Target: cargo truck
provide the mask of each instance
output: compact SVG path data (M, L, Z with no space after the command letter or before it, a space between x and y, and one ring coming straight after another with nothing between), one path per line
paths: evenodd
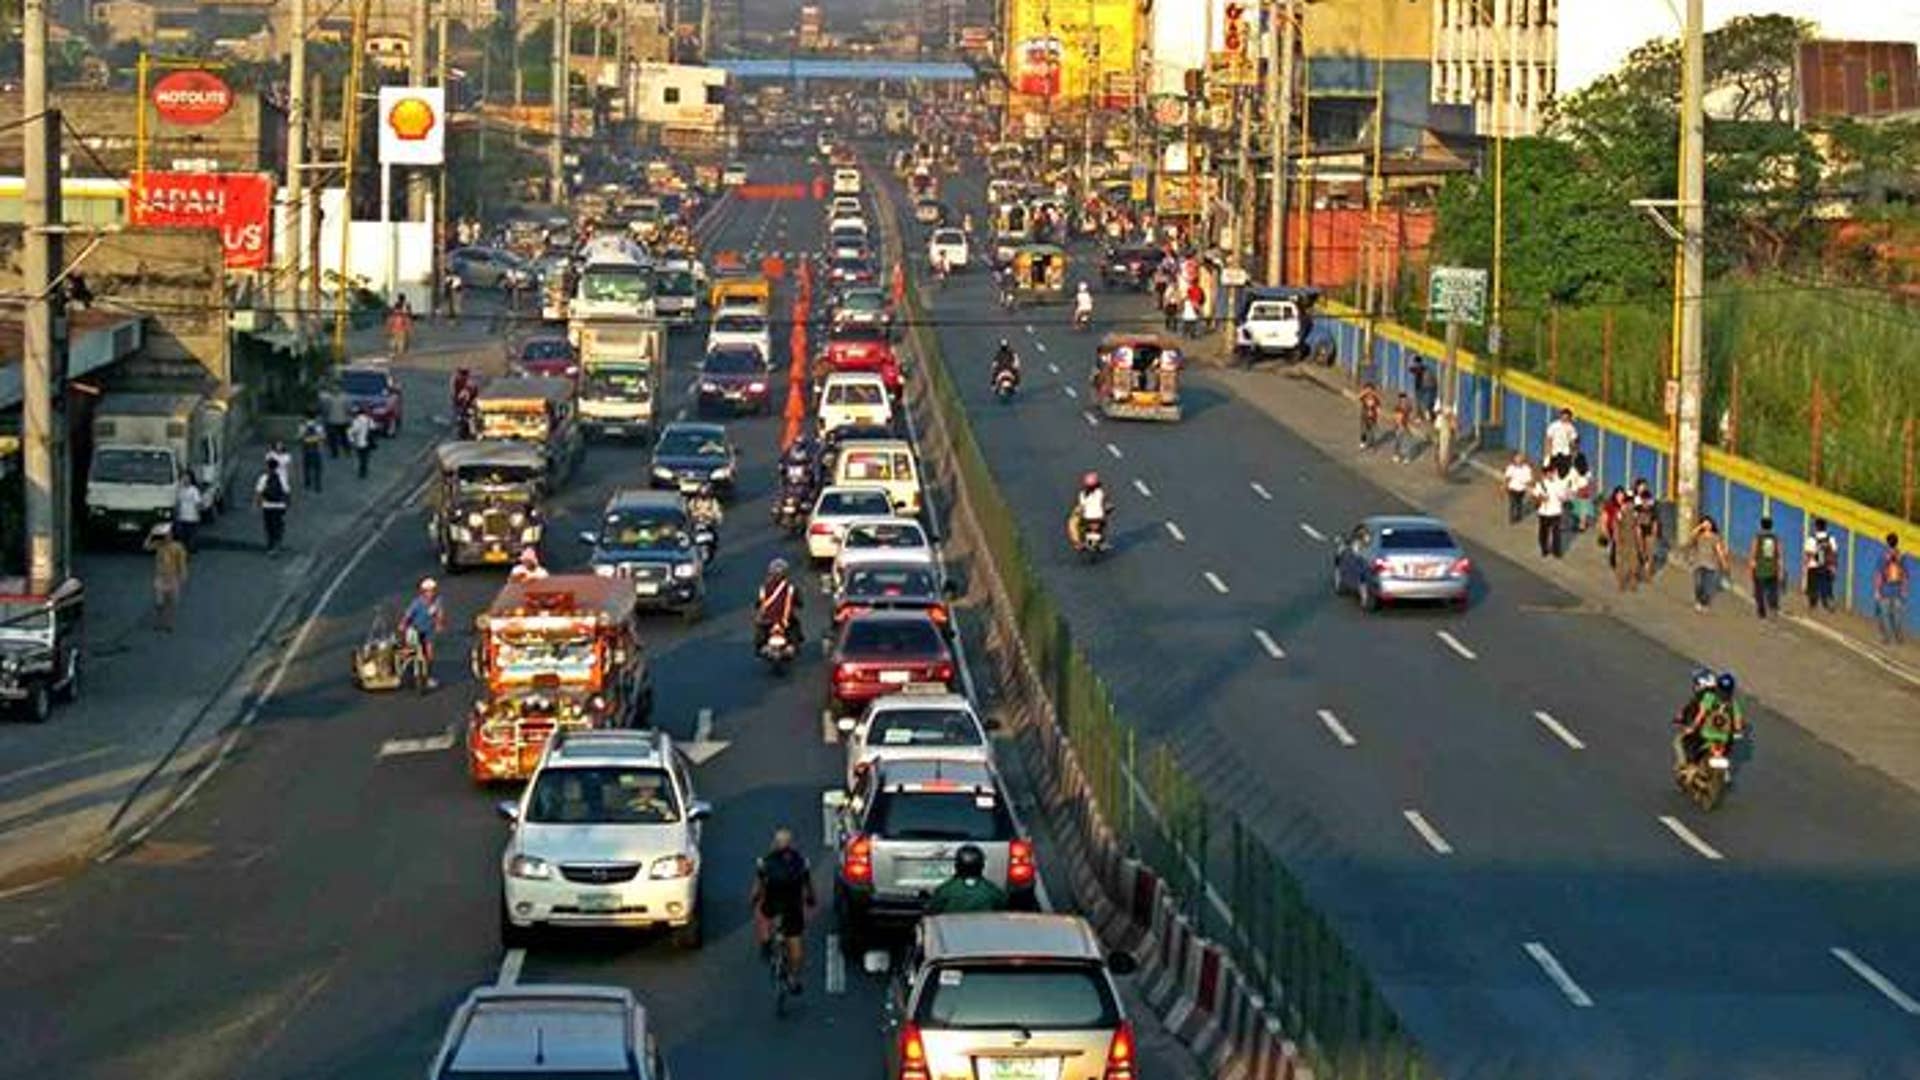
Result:
M589 322L580 325L580 384L579 415L588 436L611 435L646 437L656 430L665 362L665 334L660 322L621 321Z
M208 516L216 515L228 506L243 423L237 387L214 392L118 392L106 394L95 409L92 425L93 448L85 486L86 531L94 540L142 539L154 525L172 521L181 474L190 472L202 492Z

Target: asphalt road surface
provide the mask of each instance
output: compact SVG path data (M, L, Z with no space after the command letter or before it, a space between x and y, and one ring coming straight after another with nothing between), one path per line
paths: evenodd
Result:
M508 975L524 981L612 982L634 988L648 1007L676 1078L825 1077L878 1071L880 983L853 971L842 993L826 994L822 916L812 931L806 992L797 1015L775 1021L763 969L753 958L746 900L752 864L777 824L790 823L808 847L822 900L829 895L831 854L821 849L820 794L841 772L838 748L824 744L819 714L826 675L813 649L789 678L777 682L750 653L751 596L769 558L795 552L767 523L780 414L730 423L744 463L741 491L729 508L704 621L687 628L673 615L646 620L661 727L690 739L700 710L712 709L712 737L730 745L695 772L700 794L717 807L704 838L706 948L678 953L663 939L592 935L543 941L525 955L503 953L498 939L499 853L505 833L493 805L510 791L479 789L467 779L458 737L473 688L464 670L470 620L500 588L500 575L474 572L445 581L451 631L440 645L443 688L430 696L361 694L349 683L349 657L379 604L396 611L418 578L435 570L420 511L411 508L363 542L234 758L141 849L57 885L0 901L0 1075L28 1077L419 1077L455 1005L471 987ZM583 567L588 550L574 541L613 488L646 483L644 448L599 443L556 501L546 547L550 567ZM810 250L820 241L822 207L810 201L737 203L710 246ZM703 332L674 334L669 384L682 402Z
M1365 613L1330 593L1330 539L1369 513L1410 511L1192 368L1184 381L1186 417L1180 424L1110 421L1090 412L1085 381L1100 330L1159 327L1145 300L1100 291L1091 248L1076 247L1072 278L1095 282L1096 332L1072 332L1066 306L1001 312L981 263L926 295L983 448L1071 624L1142 734L1169 741L1214 798L1236 810L1295 867L1446 1077L1920 1077L1920 939L1912 919L1920 883L1920 817L1914 796L1828 748L1782 717L1752 709L1756 734L1727 803L1710 816L1695 811L1671 785L1668 720L1685 694L1689 663L1515 565L1474 552L1478 576L1472 610ZM1092 568L1070 557L1061 528L1079 475L1098 469L1118 506L1113 556ZM1002 335L1021 353L1026 380L1012 404L992 400L986 366ZM980 179L954 179L946 202L985 221ZM925 228L906 225L923 269Z

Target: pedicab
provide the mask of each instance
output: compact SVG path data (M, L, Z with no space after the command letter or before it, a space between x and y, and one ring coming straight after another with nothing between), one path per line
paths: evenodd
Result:
M1179 372L1185 360L1179 342L1164 335L1149 333L1110 333L1098 345L1091 378L1091 392L1101 412L1109 418L1178 421L1182 415L1179 398Z

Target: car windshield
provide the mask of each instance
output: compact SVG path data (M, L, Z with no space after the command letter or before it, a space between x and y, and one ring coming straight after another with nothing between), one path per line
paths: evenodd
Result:
M629 511L610 514L604 519L600 536L601 545L608 548L650 550L686 551L691 545L684 517L676 511L661 510L647 513Z
M664 769L626 766L570 767L541 769L527 803L526 822L533 824L575 825L608 824L649 825L675 823L682 819L672 785Z
M1295 313L1290 305L1284 305L1278 302L1256 302L1249 307L1246 318L1250 321L1274 321L1295 318Z
M695 292L696 286L693 274L688 270L670 270L656 275L656 288L661 295L672 296L692 296Z
M972 964L943 966L927 981L917 1007L916 1021L930 1028L967 1029L1015 1028L1029 1030L1100 1030L1117 1027L1120 1019L1109 983L1097 968L1087 964Z
M634 265L594 265L586 268L581 277L580 292L583 299L592 302L627 303L641 304L651 298L651 272L645 267Z
M860 549L891 548L922 548L927 546L925 535L917 524L909 522L894 523L870 523L853 526L848 531L843 541L844 547Z
M174 460L169 452L161 450L106 447L95 451L89 475L91 480L98 482L154 485L175 483Z
M516 466L493 464L463 466L457 469L457 487L484 492L494 498L504 495L530 497L532 485L540 478L541 470L532 466Z
M933 595L937 590L932 570L920 567L869 566L853 568L847 575L843 590L848 598L862 599L906 596L923 597Z
M365 370L350 370L342 371L339 377L340 388L349 396L364 397L382 396L388 392L388 378L385 372Z
M873 312L881 311L885 305L885 299L883 294L873 291L860 290L846 293L840 301L840 308L854 311Z
M889 513L892 509L890 499L884 491L830 491L822 494L816 513L822 515L851 516Z
M756 334L763 333L768 329L765 320L756 315L722 315L715 320L713 327L715 333L745 334Z
M900 656L921 657L939 655L943 650L939 633L930 621L916 618L911 620L857 620L849 624L845 640L845 652L868 657L885 657Z
M866 735L866 743L877 746L952 747L980 746L983 742L979 726L965 710L949 707L888 708L875 716Z
M711 375L749 375L764 374L765 367L756 349L717 349L707 354L702 366L704 373Z
M868 832L895 840L922 840L996 842L1010 840L1015 836L1011 818L999 799L990 794L979 794L971 790L925 790L914 792L898 792L883 790L875 796L873 808L866 823Z
M850 274L865 273L869 272L869 267L865 260L857 257L842 257L835 258L833 265L834 270Z
M558 676L563 682L577 682L589 680L595 672L597 657L596 641L592 635L585 633L544 631L530 632L499 631L492 636L493 665L498 675L515 679L529 679L535 676L550 674Z
M832 326L829 335L831 342L888 342L888 329L876 323L868 322L859 323L843 322ZM844 366L849 360L872 359L874 354L867 351L857 354L841 353L830 358L830 362Z
M1382 550L1395 551L1450 550L1456 547L1451 535L1443 529L1425 526L1386 528L1379 530L1379 546Z
M572 357L572 348L565 339L536 339L522 345L520 356L523 361L570 361Z
M602 368L589 370L584 379L584 395L593 398L637 402L647 401L650 397L650 386L644 372L616 370Z
M39 598L24 599L15 598L0 601L0 635L31 633L44 633L53 629L54 615L52 605Z
M657 455L667 457L720 457L726 454L726 445L722 438L716 434L681 429L669 430L662 435L657 446Z
M965 242L964 234L960 230L954 229L940 229L933 234L932 243L940 245L959 245Z

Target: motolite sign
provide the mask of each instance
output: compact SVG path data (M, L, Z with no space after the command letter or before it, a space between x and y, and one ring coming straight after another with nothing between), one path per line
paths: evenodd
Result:
M213 123L230 111L234 103L234 92L222 79L210 72L202 70L182 70L168 74L155 83L150 92L150 99L160 120L177 125L198 126Z
M263 173L219 173L147 172L142 180L135 178L140 192L134 201L132 218L135 224L164 227L217 228L220 233L228 269L261 269L267 265L271 252L271 217L274 186L271 175Z

